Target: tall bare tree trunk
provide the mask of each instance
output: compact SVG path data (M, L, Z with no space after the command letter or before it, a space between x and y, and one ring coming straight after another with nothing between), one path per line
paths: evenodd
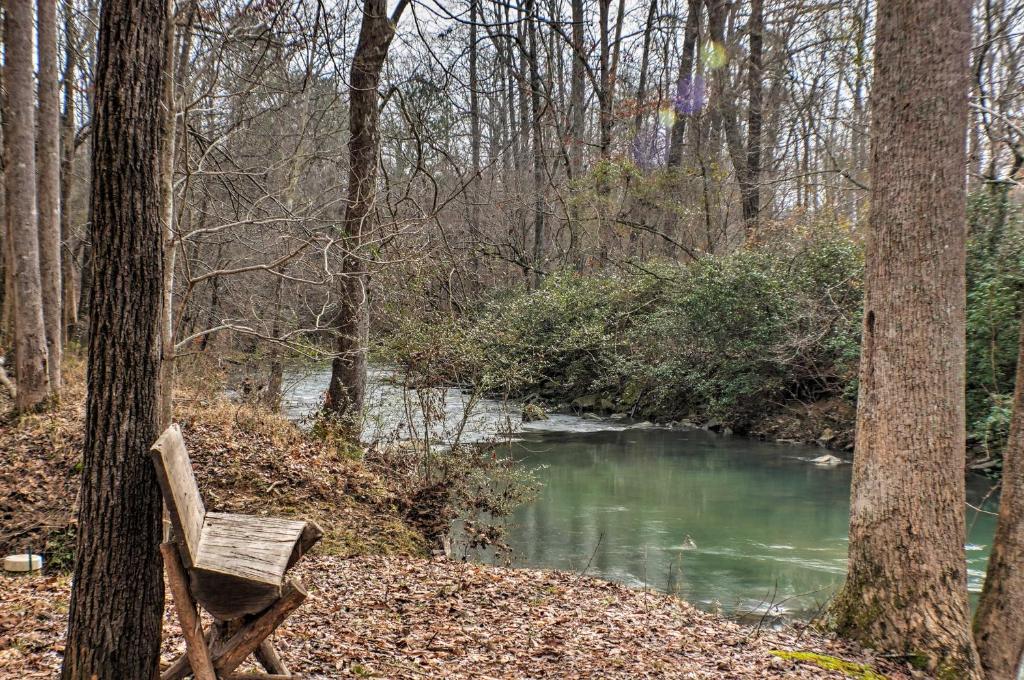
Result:
M585 33L585 17L583 0L571 0L572 25L571 42L573 59L571 72L570 95L570 139L568 175L571 180L579 178L583 171L583 151L585 147L585 83L586 67L584 47ZM578 271L583 268L584 260L580 253L581 245L582 227L578 207L572 203L568 216L569 220L570 242L568 248L568 257Z
M1010 433L1003 456L1002 487L996 533L990 554L985 582L974 624L974 635L984 672L989 679L1016 678L1024 661L1024 319L1022 319L1014 399Z
M864 318L851 505L848 577L830 612L838 632L867 644L905 656L941 677L980 678L978 657L970 632L965 559L965 237L965 146L968 83L967 60L970 44L970 0L883 0L878 6L872 110L871 211L866 257Z
M6 215L8 226L7 244L13 280L15 343L15 368L17 376L16 408L21 413L44 408L51 396L39 258L39 237L37 224L34 129L33 44L33 11L31 1L7 3L4 24L5 69L4 78L8 94L4 114L4 142L6 182Z
M611 0L598 0L599 10L599 82L600 90L598 94L599 112L599 148L601 160L606 162L610 157L612 118L612 109L613 105L611 93L612 85L611 76L611 29L609 25Z
M527 0L528 60L529 64L531 123L533 154L534 231L533 262L534 287L539 287L543 279L544 263L545 218L544 203L545 165L542 124L541 80L538 63L536 25L537 21L535 0Z
M636 100L636 110L634 114L633 129L634 135L638 135L641 131L645 110L645 102L648 71L652 41L654 33L654 24L657 18L657 8L658 0L650 0L645 27Z
M165 67L161 83L161 104L164 110L160 141L160 211L163 228L162 247L163 271L160 330L161 354L159 388L159 417L158 424L161 431L169 426L173 419L173 391L175 352L174 313L174 274L177 243L174 221L174 168L176 148L176 122L174 54L175 36L174 25L172 21L164 35L164 59ZM167 0L167 16L174 17L174 0Z
M64 0L63 7L65 34L65 62L63 88L64 106L61 122L61 144L62 150L60 171L60 236L63 243L68 244L71 236L70 200L74 167L76 124L75 101L78 64L78 39L73 0ZM77 323L78 312L73 257L68 252L61 255L63 338L65 343L73 336Z
M161 496L147 450L157 436L160 353L159 331L163 261L161 242L160 144L164 114L161 92L165 63L165 31L169 29L166 0L123 0L103 3L99 36L93 140L91 211L90 221L94 273L90 290L89 369L77 550L62 679L69 680L157 677L163 608L163 581L158 545L161 539Z
M684 33L684 39L675 98L675 116L671 130L671 137L667 163L669 167L680 167L682 163L686 123L688 116L695 115L694 104L703 93L698 93L698 88L703 87L697 81L694 71L695 52L700 28L701 0L688 0L688 10Z
M469 231L472 241L472 252L471 261L474 277L473 285L477 288L480 284L480 259L477 251L480 245L481 157L481 116L479 98L479 76L478 63L479 59L478 24L481 17L480 0L470 0L469 70L471 147L471 164L472 178L468 194L470 203L469 216Z
M56 0L38 0L38 87L37 196L41 283L45 334L48 353L48 369L51 393L55 397L59 396L61 385L62 348L63 332L60 203L60 114L58 90Z
M748 93L749 98L745 180L741 190L741 201L747 241L756 238L760 209L760 188L763 106L763 0L751 0L751 16L749 22Z
M39 212L39 275L43 293L43 325L46 333L47 369L49 373L51 394L56 397L60 395L60 369L63 335L63 314L61 310L60 265L60 107L57 94L57 16L56 0L39 0L39 117L37 128L40 134L36 144L37 195L36 200Z
M401 0L390 19L387 14L386 0L364 0L361 28L350 72L349 133L349 169L347 197L343 226L347 251L344 259L340 292L340 308L335 325L337 355L332 362L332 372L325 399L324 410L345 423L352 437L357 439L365 394L369 329L369 273L366 260L369 256L364 250L366 240L375 236L377 227L375 208L379 147L379 100L378 89L381 73L398 19L407 5L407 0Z

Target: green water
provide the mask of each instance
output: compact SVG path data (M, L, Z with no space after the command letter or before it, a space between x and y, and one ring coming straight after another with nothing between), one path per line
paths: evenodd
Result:
M536 501L520 509L507 526L514 565L576 570L632 585L677 593L697 606L734 613L808 616L816 612L842 583L846 562L848 506L851 466L820 467L807 460L823 453L821 449L760 442L697 431L626 429L615 431L527 431L509 451L535 469L543 486ZM995 517L969 511L967 552L971 592L979 593ZM969 497L976 505L991 487L984 479L969 480Z
M443 433L458 429L464 441L489 441L506 429L518 430L518 440L504 450L534 469L542 485L537 500L519 509L507 524L514 565L574 570L636 586L677 593L696 605L737 615L812 616L842 583L846 564L848 501L851 466L820 467L809 460L826 452L816 448L767 443L703 432L632 426L620 421L553 413L547 421L521 425L519 404L485 400L477 402L467 422L462 424L467 397L452 388L445 393L444 416L434 423L434 443L447 441ZM424 431L423 422L408 423L407 396L387 378L389 371L376 366L370 374L369 418L363 434L366 441ZM995 517L968 510L968 586L975 597L980 591ZM316 406L327 385L329 370L290 375L286 413L300 419ZM984 500L992 485L981 477L971 477L967 485L970 504L994 510L995 498ZM472 557L487 561L499 559L486 552ZM456 531L454 550L461 552Z

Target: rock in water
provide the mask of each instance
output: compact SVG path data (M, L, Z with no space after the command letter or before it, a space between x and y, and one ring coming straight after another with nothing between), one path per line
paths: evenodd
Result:
M814 463L821 466L835 466L843 463L843 461L837 457L829 454L826 454L810 460Z
M523 406L521 416L524 423L547 420L548 416L542 407L535 403L528 403Z

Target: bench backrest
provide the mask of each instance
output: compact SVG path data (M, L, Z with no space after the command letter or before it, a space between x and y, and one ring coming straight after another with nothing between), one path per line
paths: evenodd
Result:
M197 554L206 511L194 475L191 464L179 426L174 424L168 427L152 447L151 452L165 503L169 513L177 542L187 567L191 567Z

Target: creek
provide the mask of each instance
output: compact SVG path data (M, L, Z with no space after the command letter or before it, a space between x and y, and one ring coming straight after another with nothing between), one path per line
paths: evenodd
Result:
M542 485L534 501L519 508L506 524L513 566L574 570L635 586L676 593L698 607L724 611L736 617L813 617L841 584L845 573L851 464L819 465L811 461L827 452L818 448L760 441L690 429L667 428L606 418L554 414L547 420L522 424L518 403L484 399L473 402L458 389L448 389L425 422L417 395L391 383L388 370L371 370L365 439L421 437L429 430L432 441L443 445L457 431L463 441L483 441L505 436L499 450L533 468ZM968 579L973 603L980 592L996 517L968 508ZM317 405L329 379L329 370L290 375L285 407L288 416L299 419ZM997 502L988 479L973 475L968 478L968 502L993 512ZM473 552L471 558L497 562L500 557L488 552Z

